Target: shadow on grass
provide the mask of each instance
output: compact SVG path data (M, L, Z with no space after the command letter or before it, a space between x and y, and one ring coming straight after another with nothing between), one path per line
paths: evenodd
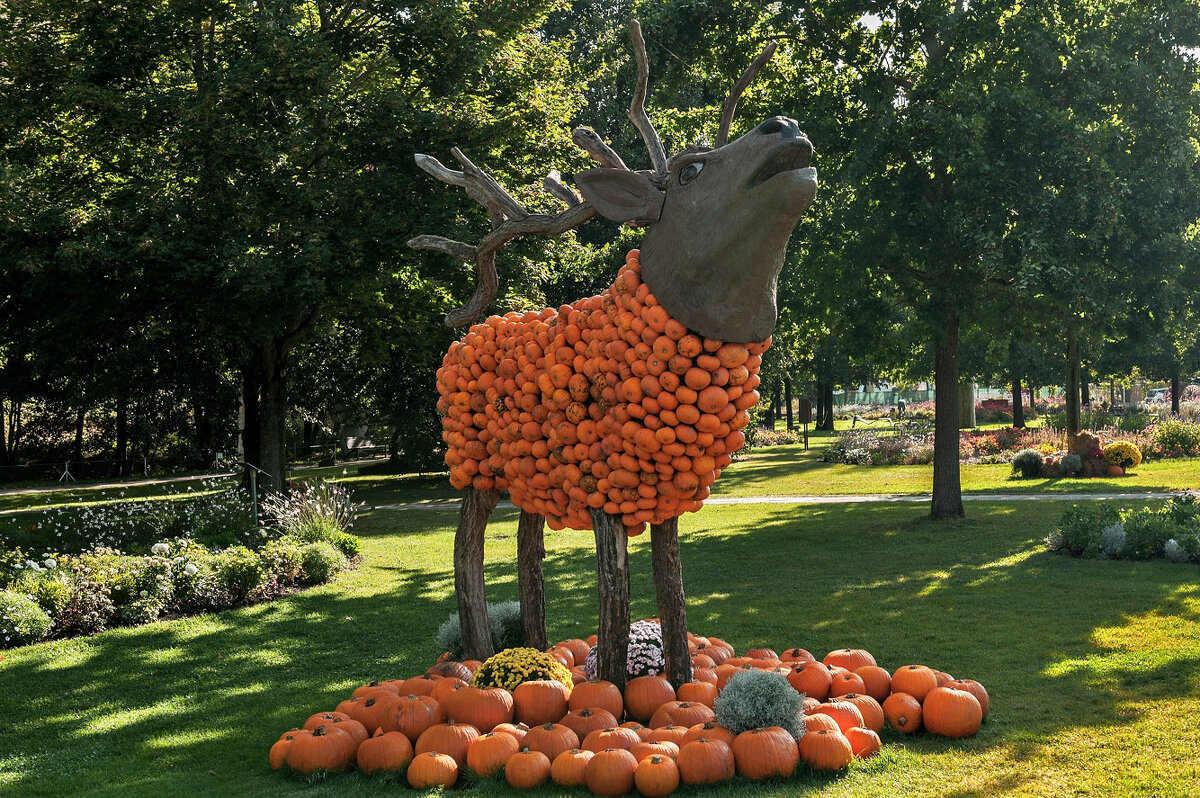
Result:
M807 648L818 657L837 647L867 647L889 670L916 661L985 683L991 692L993 711L979 736L961 742L919 735L903 738L903 755L1007 747L1019 756L1061 729L1129 724L1139 716L1135 703L1194 692L1200 667L1193 645L1162 652L1155 664L1126 660L1121 631L1140 618L1157 618L1195 634L1197 589L1192 569L1161 563L1082 561L1045 553L1039 543L1064 507L1049 501L1035 506L973 505L968 520L934 523L912 506L876 505L805 508L709 507L681 522L681 545L691 629L725 638L741 651L753 645ZM451 556L455 512L373 512L357 526L368 551L365 566L332 584L265 605L16 650L0 666L3 676L0 787L19 795L196 793L207 794L382 794L396 787L352 775L309 785L267 771L266 751L279 734L315 712L330 709L359 683L420 673L438 656L433 632L454 608ZM547 609L551 639L585 636L596 628L595 564L591 532L547 532ZM488 532L489 600L516 599L515 512L500 512ZM634 619L655 615L647 535L630 541ZM736 783L720 794L804 794L829 786L829 777L808 776L779 785ZM998 777L954 796L1003 794L1021 787L1010 777ZM509 792L491 782L472 786L471 792ZM886 731L885 744L902 740Z

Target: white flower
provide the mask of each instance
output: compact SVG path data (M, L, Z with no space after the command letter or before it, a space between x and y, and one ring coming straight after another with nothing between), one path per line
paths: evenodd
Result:
M194 576L198 571L198 567L193 563L188 563L183 570L187 576Z
M57 567L57 561L53 558L47 558L44 562L47 569L52 569Z
M164 542L160 542L151 547L151 551L154 555L165 556L170 552L170 545Z

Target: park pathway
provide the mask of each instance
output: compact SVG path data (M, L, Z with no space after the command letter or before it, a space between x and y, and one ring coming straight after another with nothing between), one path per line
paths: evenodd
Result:
M711 496L703 501L707 505L780 504L846 504L869 503L918 503L931 501L931 494L847 494L843 495L770 495L737 497ZM1013 502L1046 500L1061 501L1116 500L1168 500L1180 492L1155 491L1151 492L1117 493L1051 493L1029 494L966 493L962 495L963 502ZM441 499L412 503L367 505L364 510L458 510L459 499ZM501 501L496 508L506 510L517 509L509 501Z

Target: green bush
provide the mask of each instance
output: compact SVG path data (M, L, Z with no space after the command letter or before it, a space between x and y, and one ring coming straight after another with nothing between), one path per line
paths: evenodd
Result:
M1170 418L1159 421L1154 430L1154 438L1165 454L1188 455L1195 455L1200 454L1200 424L1191 423L1179 419Z
M260 552L260 556L265 567L268 577L276 580L280 585L290 585L299 582L303 573L303 543L294 537L285 536L278 539L268 542Z
M24 645L40 641L48 635L54 625L50 616L35 600L24 594L3 590L0 594L0 645L6 647Z
M361 542L358 536L339 530L331 534L327 540L337 547L348 559L353 559L361 555Z
M327 581L340 571L345 569L349 564L346 556L332 544L325 541L320 541L307 544L303 547L303 573L302 582L307 585L313 585L323 583Z
M490 633L494 650L500 651L525 645L525 635L520 613L520 604L517 600L488 604L487 613ZM453 659L461 659L463 653L462 648L460 619L458 613L454 611L439 628L436 635L439 650L450 652Z
M803 698L788 682L785 677L775 671L757 670L747 670L734 672L716 699L714 706L717 722L736 734L749 730L769 726L780 726L798 738L804 729L802 717Z
M1067 454L1062 457L1058 464L1059 472L1062 476L1072 476L1081 473L1083 469L1083 462L1081 457L1076 454Z
M266 576L263 562L257 554L244 546L233 546L222 551L215 558L214 564L218 583L239 601L245 600L260 592L264 585Z
M1100 536L1103 529L1121 521L1119 511L1112 505L1106 502L1098 503L1076 504L1067 510L1061 519L1057 530L1061 538L1061 548L1074 555L1097 556L1100 552Z
M116 610L110 597L108 587L99 582L81 578L75 580L67 604L55 619L57 633L62 636L69 636L93 634L104 630L116 614Z
M1122 512L1122 521L1125 532L1125 543L1118 556L1133 559L1148 559L1161 555L1167 542L1178 534L1177 526L1172 522L1168 507L1157 509L1147 507L1143 507Z
M1014 455L1012 462L1012 473L1020 473L1022 478L1034 478L1039 477L1044 458L1040 451L1028 448L1021 450Z

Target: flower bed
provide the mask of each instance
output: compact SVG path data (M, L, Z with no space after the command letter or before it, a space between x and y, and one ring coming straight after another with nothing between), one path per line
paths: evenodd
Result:
M1177 497L1162 507L1120 508L1111 503L1104 502L1073 506L1065 512L1057 527L1045 540L1048 550L1084 557L1102 557L1120 559L1146 559L1163 558L1176 562L1200 562L1200 494L1188 493Z
M56 509L40 514L32 526L44 536L40 556L11 544L0 548L0 648L32 643L47 638L92 634L114 626L137 625L155 620L270 600L295 588L325 582L359 556L360 540L348 532L355 509L344 489L318 486L276 501L296 511L291 515L281 514L266 526L248 524L249 507L241 507L236 490L225 490L180 502L133 502L78 509ZM157 539L150 535L165 528L192 533ZM253 544L207 545L204 541L223 540L231 536ZM227 519L234 529L217 529L220 519Z
M483 663L442 661L422 675L363 684L332 711L314 713L298 728L283 732L269 750L270 767L305 774L359 770L371 776L402 778L415 788L451 787L465 779L495 779L520 789L552 783L562 788L586 788L598 795L669 794L679 787L745 780L787 779L806 771L840 771L881 751L883 740L923 732L957 739L977 733L988 712L988 694L981 684L920 665L905 665L888 672L864 649L839 649L818 661L804 649L752 649L738 657L725 641L688 634L694 678L676 690L660 675L630 678L623 690L604 680L587 680L583 665L596 640L563 640L544 653L529 649L509 649ZM569 669L572 685L549 675L556 661ZM492 686L498 673L512 689Z

